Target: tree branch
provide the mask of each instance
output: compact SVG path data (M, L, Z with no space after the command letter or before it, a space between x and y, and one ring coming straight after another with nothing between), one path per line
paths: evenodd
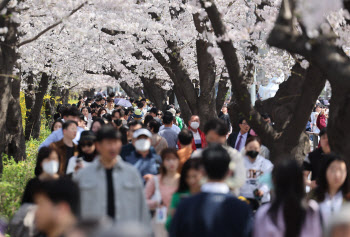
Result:
M11 0L3 0L0 4L0 11L2 11L7 5L10 1Z
M273 141L279 136L272 127L267 124L262 118L260 114L253 108L251 104L250 95L247 88L244 83L244 79L242 75L235 48L234 48L232 40L230 40L226 34L226 28L221 19L220 14L216 6L212 0L200 0L201 5L206 11L212 24L216 37L221 40L216 41L219 47L220 47L223 54L226 65L231 81L234 95L238 104L240 110L244 115L257 133L264 139L263 142L269 147L273 147Z
M71 12L69 15L59 21L48 27L32 38L19 43L16 45L18 48L22 46L32 42L36 40L42 36L44 34L57 26L63 22L63 20L68 18L78 11L79 10L86 4L87 4L87 1L86 1L73 10Z

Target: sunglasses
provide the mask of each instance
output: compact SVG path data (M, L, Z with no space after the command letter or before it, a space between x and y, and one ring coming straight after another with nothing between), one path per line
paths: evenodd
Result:
M161 116L163 114L158 114L156 115Z
M82 147L89 146L90 147L95 143L91 142L86 142L88 143L78 144Z

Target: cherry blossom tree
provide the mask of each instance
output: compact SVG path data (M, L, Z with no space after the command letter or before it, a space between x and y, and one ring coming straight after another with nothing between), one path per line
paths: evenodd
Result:
M236 99L239 109L262 139L264 143L270 148L272 161L277 161L280 155L287 154L294 154L294 157L301 161L306 152L305 146L308 142L308 138L303 133L306 124L314 104L325 84L325 77L322 73L316 66L312 65L305 70L297 62L293 69L293 75L284 83L280 85L280 89L274 98L263 103L254 108L251 104L250 98L239 61L237 54L237 50L232 40L233 36L229 34L221 15L220 10L212 0L200 0L201 4L207 13L213 27L216 37L216 42L221 49L223 54L231 81L234 95ZM279 109L274 118L278 122L274 128L265 122L258 111L260 108L264 108L264 104L271 108ZM272 28L266 29L271 30Z

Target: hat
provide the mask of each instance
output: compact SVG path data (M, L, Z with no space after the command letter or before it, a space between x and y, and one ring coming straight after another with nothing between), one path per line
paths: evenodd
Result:
M140 109L136 109L134 112L134 118L142 118L143 117L143 113Z
M152 137L152 135L150 131L146 129L142 128L137 130L136 130L133 135L133 138L137 138L142 135L146 136L150 138Z
M91 131L83 131L81 134L79 142L80 143L87 141L95 141L96 139L96 138L95 134Z
M176 116L176 110L173 108L172 108L167 111L171 112L174 117Z

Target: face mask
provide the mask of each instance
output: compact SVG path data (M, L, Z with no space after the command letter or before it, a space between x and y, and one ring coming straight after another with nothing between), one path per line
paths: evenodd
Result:
M51 161L43 163L43 171L51 175L53 175L57 173L58 172L59 164L57 161Z
M146 151L150 149L151 143L149 139L140 139L135 142L135 147L137 151L141 151L142 152Z
M199 123L197 122L191 122L191 128L196 129L200 128L199 127Z
M258 156L259 152L255 151L248 151L247 150L246 155L252 158L253 159L254 159Z

